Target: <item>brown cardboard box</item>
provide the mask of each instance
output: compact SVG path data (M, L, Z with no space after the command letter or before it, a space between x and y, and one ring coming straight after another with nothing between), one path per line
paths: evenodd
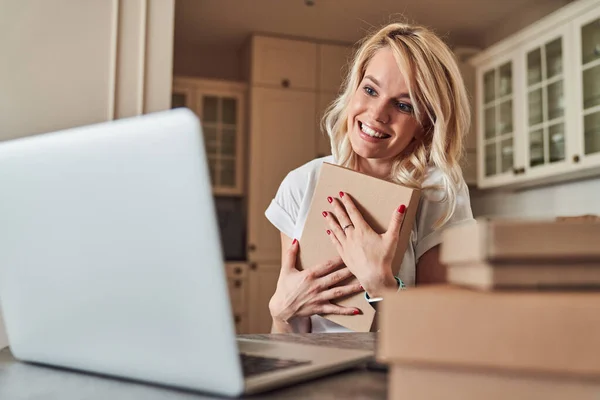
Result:
M381 329L378 344L377 358L385 362L459 368L485 368L525 373L555 374L593 379L600 378L600 292L525 292L519 291L497 292L483 292L446 286L430 286L389 293L381 303L378 322Z
M520 374L483 370L427 367L402 364L395 364L390 367L388 398L395 400L487 400L528 399L541 400L596 400L600 398L600 379L591 380L552 375L526 374Z
M570 263L498 263L480 262L453 264L447 265L447 281L452 284L485 290L498 289L520 289L535 288L540 289L544 288L558 290L585 288L600 288L600 261L594 262Z
M447 228L442 234L442 244L440 252L441 263L452 264L483 262L503 262L546 261L555 262L559 260L568 261L600 261L600 222L594 219L572 219L540 221L499 219L477 219L475 223L463 224Z
M345 168L324 162L321 168L319 177L300 241L300 246L297 265L300 269L317 265L339 255L326 233L327 226L322 215L323 211L332 212L332 206L327 200L328 196L337 197L340 190L349 194L368 224L378 233L385 232L394 211L402 204L406 205L405 217L401 229L396 253L393 263L393 272L397 276L409 240L420 198L420 191L404 187L397 184L376 178ZM349 316L335 315L324 315L324 317L336 323L358 332L369 332L372 328L375 316L374 310L364 298L364 292L338 300L337 304L360 309L362 314Z

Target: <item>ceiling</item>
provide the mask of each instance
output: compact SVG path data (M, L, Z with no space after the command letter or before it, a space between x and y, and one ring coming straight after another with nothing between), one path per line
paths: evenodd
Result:
M424 0L415 1L389 0L176 0L175 27L175 46L191 46L219 48L239 48L250 33L257 32L296 37L304 37L333 42L354 43L368 31L384 23L404 19L431 27L451 45L457 45L485 47L572 1L568 0ZM312 1L315 5L307 6L305 1Z

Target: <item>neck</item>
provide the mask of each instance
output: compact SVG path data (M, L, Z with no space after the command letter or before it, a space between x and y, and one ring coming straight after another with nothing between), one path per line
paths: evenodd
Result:
M357 165L356 167L357 171L364 173L368 175L382 179L388 179L391 171L391 165L390 160L384 159L372 159L364 158L357 156Z

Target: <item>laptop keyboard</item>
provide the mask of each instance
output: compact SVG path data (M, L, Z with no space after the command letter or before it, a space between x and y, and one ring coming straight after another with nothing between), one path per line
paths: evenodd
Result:
M244 376L247 377L274 371L302 365L310 364L312 361L304 361L280 359L276 358L271 358L240 353Z

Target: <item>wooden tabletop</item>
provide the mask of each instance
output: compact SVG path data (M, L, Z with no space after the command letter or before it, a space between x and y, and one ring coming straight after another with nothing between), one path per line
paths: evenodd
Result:
M0 352L0 399L7 400L42 399L48 400L95 399L127 400L138 399L150 400L159 399L177 400L190 399L205 399L218 398L192 392L173 389L117 379L18 362L12 356L7 347ZM247 397L254 399L278 399L282 398L315 399L385 399L387 395L387 374L362 366L350 370L263 394ZM245 338L288 341L294 342L343 348L374 350L376 333L342 333L340 334L289 334L241 335Z

